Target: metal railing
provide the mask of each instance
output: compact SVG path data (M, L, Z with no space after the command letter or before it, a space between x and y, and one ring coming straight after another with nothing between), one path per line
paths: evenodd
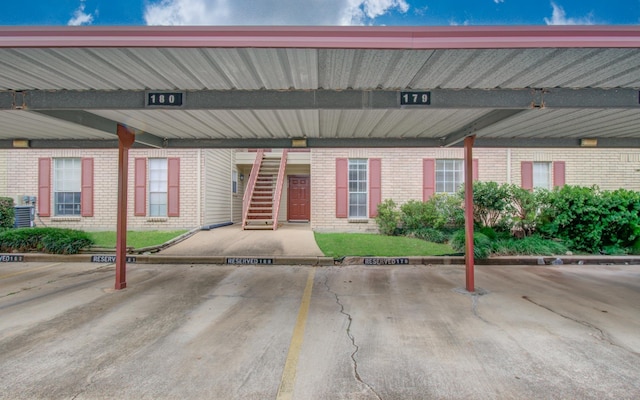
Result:
M276 189L273 200L273 212L272 216L273 220L273 230L277 230L278 221L278 217L281 200L281 196L283 187L285 173L287 160L288 149L283 149L276 185Z
M253 166L247 183L247 187L244 194L243 199L243 207L242 228L244 229L246 225L251 202L262 160L264 156L264 149L259 149L256 154Z

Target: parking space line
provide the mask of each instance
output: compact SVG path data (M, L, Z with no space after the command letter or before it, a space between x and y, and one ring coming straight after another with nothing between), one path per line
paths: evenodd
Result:
M8 274L2 275L0 275L0 279L10 278L11 277L16 276L35 271L48 268L62 264L61 262L57 263L56 263L43 266L20 271Z
M304 337L304 332L310 304L315 272L315 268L311 268L309 272L296 323L293 333L287 357L284 368L283 373L276 400L285 400L292 399L299 357Z

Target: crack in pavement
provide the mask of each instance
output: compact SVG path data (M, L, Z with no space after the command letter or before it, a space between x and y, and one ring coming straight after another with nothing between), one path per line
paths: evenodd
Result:
M328 276L329 275L325 274L325 279L324 284L328 292L332 294L335 298L337 303L340 307L340 313L347 317L348 323L346 331L347 335L351 342L351 343L355 350L350 355L352 361L354 374L357 381L364 385L375 395L378 400L382 400L382 398L369 383L365 382L361 377L358 371L358 364L356 359L356 355L359 351L359 347L354 336L351 332L351 326L353 322L352 316L348 313L344 311L344 306L340 300L339 296L336 292L332 291L328 283Z
M493 324L481 316L478 311L479 298L485 295L490 293L484 289L478 288L473 292L469 292L463 288L454 288L453 291L460 294L471 297L472 301L471 308L473 315L482 321L488 324L493 325Z
M523 299L537 306L547 310L561 317L577 323L596 331L599 334L593 336L600 340L629 352L634 355L640 356L640 354L613 341L613 339L602 329L586 321L580 320L576 318L563 314L549 307L537 302L533 300L527 296L522 296Z

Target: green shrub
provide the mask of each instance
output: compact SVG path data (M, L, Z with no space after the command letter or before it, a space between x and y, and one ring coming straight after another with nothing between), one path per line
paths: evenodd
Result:
M438 243L445 243L447 240L447 235L443 232L434 228L424 227L425 228L420 228L407 233L407 236L418 238L429 242Z
M70 229L52 228L19 228L0 232L0 251L5 252L10 252L14 251L21 252L37 251L55 254L77 254L81 248L85 248L91 245L92 241L85 232Z
M548 195L548 191L543 189L536 189L533 191L526 190L516 185L511 185L509 189L512 207L510 218L511 225L509 230L513 232L516 236L523 237L533 235L539 222L540 209L544 208L544 202Z
M473 214L474 222L481 226L496 227L503 223L503 220L511 213L511 193L509 184L504 184L500 185L492 181L485 182L477 181L473 183ZM464 189L459 192L462 199L464 199Z
M462 199L458 196L443 194L436 194L428 201L434 203L435 209L443 221L443 227L449 230L464 227L465 218L464 215L464 211Z
M474 232L474 258L481 259L487 258L491 255L492 251L492 244L491 239L482 233ZM460 230L455 232L451 240L450 244L455 251L460 252L465 252L466 235L464 230Z
M390 236L393 235L397 235L399 230L398 227L401 220L401 216L396 204L392 199L387 199L379 204L377 208L378 213L376 220L379 230L381 234Z
M14 225L15 211L14 206L14 202L13 198L5 197L0 197L0 228L12 228Z
M636 255L640 255L640 237L638 238L637 238L630 248L630 253Z
M494 241L497 239L497 234L496 232L493 228L485 226L484 227L480 227L476 229L475 228L475 232L484 234L486 236L491 240Z
M571 249L593 253L612 251L632 246L634 242L640 235L640 193L622 189L611 192L600 192L597 187L583 187L566 185L561 189L550 192L543 210L539 230L547 236L562 239Z
M602 234L602 247L612 247L623 248L632 246L637 238L640 237L640 192L637 192L624 189L620 189L615 191L605 191L601 193L603 207L601 218L601 223L604 227Z
M497 255L559 255L566 254L568 248L560 242L543 238L538 235L534 235L519 239L516 238L500 239L493 243L493 253Z
M415 200L411 200L401 206L401 217L403 230L406 232L412 232L422 228L429 227L437 229L442 227L445 223L444 217L439 213L435 202L431 201L424 202Z

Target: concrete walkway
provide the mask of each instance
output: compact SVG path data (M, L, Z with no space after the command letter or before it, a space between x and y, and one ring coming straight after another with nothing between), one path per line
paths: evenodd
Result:
M246 256L306 256L313 257L324 256L317 245L312 231L309 224L284 223L279 226L277 230L242 230L240 223L207 231L200 231L187 239L168 248L158 253L159 255L200 256L223 256L227 257Z

